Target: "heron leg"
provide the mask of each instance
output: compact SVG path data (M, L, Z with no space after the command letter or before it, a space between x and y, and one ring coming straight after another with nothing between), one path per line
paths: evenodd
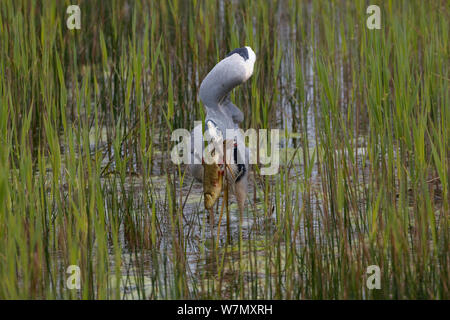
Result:
M243 215L244 211L247 194L248 185L247 176L245 176L237 182L236 182L235 186L234 191L241 216Z
M230 217L228 199L228 182L224 191L224 197L223 202L225 203L226 209L226 219L227 237L227 243L230 244L231 244L231 240L230 221Z
M217 249L220 241L220 231L221 223L223 215L225 202L224 200L225 200L224 198L221 205L220 215L219 216L218 226L217 235L217 240L216 247ZM223 192L225 193L225 191ZM225 195L224 196L225 199Z
M209 213L209 220L211 231L211 236L214 241L214 212L213 208L209 208L211 209L208 209Z

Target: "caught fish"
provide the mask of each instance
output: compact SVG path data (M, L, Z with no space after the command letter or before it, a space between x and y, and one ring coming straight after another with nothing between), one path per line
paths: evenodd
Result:
M204 203L206 209L211 209L214 205L218 199L222 190L223 182L223 173L222 166L218 164L203 164L204 172L203 184L204 192Z

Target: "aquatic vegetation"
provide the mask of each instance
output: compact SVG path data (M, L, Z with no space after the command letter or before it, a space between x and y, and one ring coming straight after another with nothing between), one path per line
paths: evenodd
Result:
M66 1L2 0L0 10L0 299L129 299L202 298L333 299L449 299L449 222L450 94L449 7L447 1L382 1L380 30L366 28L368 1L298 1L294 0L250 1L178 1L81 1L81 30L66 29ZM250 169L249 197L244 215L230 202L217 238L211 234L200 183L194 182L186 167L169 161L172 148L171 133L176 128L190 128L205 116L197 96L201 79L230 49L250 45L257 54L253 77L230 97L244 111L243 129L281 129L280 171L275 175L263 176L259 164ZM381 271L381 290L368 290L366 269L377 264ZM68 266L79 266L80 289L67 288ZM220 199L213 208L218 215L222 204Z

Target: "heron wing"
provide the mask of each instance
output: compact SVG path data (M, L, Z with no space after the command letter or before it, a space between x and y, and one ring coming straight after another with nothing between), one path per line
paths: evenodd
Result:
M230 99L230 95L228 94L225 98L223 102L220 104L225 108L226 108L231 116L234 123L237 124L243 122L244 118L244 116L241 110L235 105L234 105Z

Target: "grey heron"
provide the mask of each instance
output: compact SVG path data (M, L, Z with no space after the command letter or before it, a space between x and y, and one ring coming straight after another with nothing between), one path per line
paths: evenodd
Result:
M214 129L221 133L225 140L230 137L226 137L226 133L227 129L238 129L240 123L244 120L244 116L241 110L231 102L230 97L231 90L248 80L252 75L256 56L254 52L249 46L235 49L226 55L226 57L216 64L203 80L200 87L199 96L204 105L206 113L205 123L209 130ZM231 165L227 166L230 170L225 169L227 182L230 186L236 198L239 209L241 213L243 212L247 195L248 181L248 150L245 146L242 134L238 134L238 136L232 137L234 140L233 153L234 161ZM190 167L191 174L199 181L203 181L204 175L203 165L199 164L191 164ZM191 155L198 160L203 159L203 149L199 149L191 142ZM245 155L240 154L244 149ZM238 149L238 144L243 146ZM244 161L238 161L238 159L244 159Z

